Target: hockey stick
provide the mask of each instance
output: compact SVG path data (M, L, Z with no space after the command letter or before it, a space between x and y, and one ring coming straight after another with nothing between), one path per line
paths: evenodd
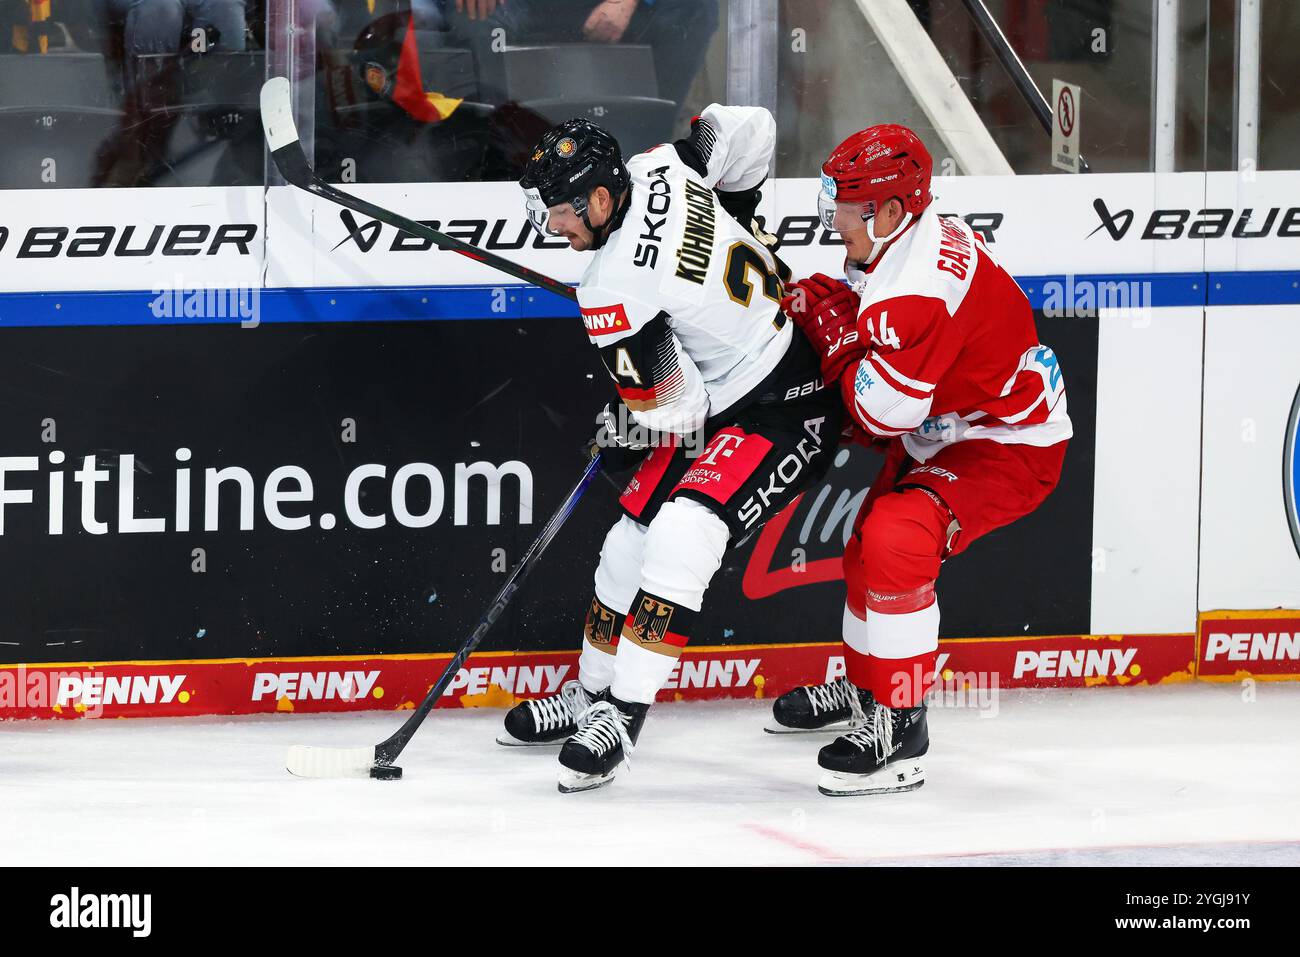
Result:
M264 83L260 96L261 117L266 140L277 168L286 181L292 185L434 243L441 249L453 251L572 301L577 301L577 293L571 286L490 252L439 232L426 225L355 197L324 182L311 166L302 147L292 115L291 87L287 77L273 77Z
M992 48L1004 70L1045 131L1051 134L1053 123L1053 109L1015 51L985 4L984 0L961 0L981 33ZM1079 155L1080 173L1090 173L1091 169L1083 157Z
M376 746L355 748L290 747L285 763L293 775L314 778L351 777L400 778L403 770L394 763L471 653L494 624L602 468L602 457L597 453L567 497L520 560L475 627L411 716L394 734ZM285 77L274 77L263 85L260 102L264 133L277 169L289 184L430 241L442 249L454 251L575 302L577 292L568 285L330 186L315 173L303 151L292 115L290 83Z
M602 467L602 455L596 454L588 465L580 479L517 564L477 624L418 707L396 732L374 747L338 748L294 746L289 749L285 765L291 774L308 778L367 777L396 780L402 776L402 769L394 763L466 660L499 617L574 509L582 496Z

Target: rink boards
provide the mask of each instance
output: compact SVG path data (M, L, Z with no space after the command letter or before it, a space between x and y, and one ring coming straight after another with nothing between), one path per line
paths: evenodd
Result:
M0 705L10 717L115 717L344 712L354 710L406 710L417 706L450 659L451 655L397 655L322 659L223 660L0 667ZM994 639L952 639L941 642L935 688L936 704L975 706L988 703L1004 688L1127 686L1191 680L1195 669L1191 635L1142 635L1134 636L1064 636ZM727 646L687 650L658 697L662 701L773 697L798 684L830 680L845 673L839 645L827 644ZM525 698L552 693L577 675L577 652L492 652L473 655L454 677L438 706L506 708Z
M2 461L0 715L28 717L402 708L419 699L582 466L578 451L610 389L567 303L454 256L286 188L9 192L0 219L0 457ZM1041 510L946 564L939 586L943 646L953 672L1005 688L1294 677L1299 669L1300 540L1296 506L1300 446L1300 174L957 178L936 181L937 205L979 229L1035 305L1042 338L1060 357L1075 429L1061 485ZM880 460L856 448L839 454L827 479L726 560L668 697L764 697L824 677L833 666L843 592L837 557L854 511ZM573 654L600 540L617 513L613 483L599 483L443 703L499 706L573 672ZM357 187L357 192L572 283L586 262L533 236L510 184ZM836 270L841 253L815 225L814 180L773 181L762 206L796 274Z

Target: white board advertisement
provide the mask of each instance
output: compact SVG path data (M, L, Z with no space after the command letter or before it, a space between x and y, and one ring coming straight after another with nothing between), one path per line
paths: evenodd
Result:
M464 257L432 249L426 243L287 185L264 190L258 187L6 191L0 211L0 282L4 291L152 289L181 272L191 285L342 286L513 285L514 280ZM1000 261L1016 275L1197 272L1206 269L1300 269L1300 172L1260 172L1244 179L1233 173L1124 174L1077 176L936 177L933 186L937 210L966 218L982 235ZM590 257L548 244L528 228L519 188L513 183L348 185L357 195L494 251L563 281L576 282ZM816 179L770 180L759 213L783 241L782 254L797 275L838 271L843 259L839 242L816 223Z

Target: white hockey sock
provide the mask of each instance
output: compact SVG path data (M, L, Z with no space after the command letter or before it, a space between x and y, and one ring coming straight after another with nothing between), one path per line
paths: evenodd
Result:
M705 590L721 563L730 535L725 523L710 508L688 499L675 499L665 503L647 529L640 587L641 597L635 599L619 642L611 693L620 700L650 704L679 661L680 653L690 636L693 619L702 606Z
M657 693L679 662L679 657L650 651L624 638L619 643L616 656L612 659L615 665L613 681L610 689L613 696L627 702L653 703Z
M578 678L583 687L592 695L598 694L610 686L613 680L617 647L611 648L606 645L595 645L584 635L578 663ZM621 617L618 624L621 628Z
M867 632L867 622L855 615L846 601L843 615L842 632L845 660L845 674L849 681L859 688L868 688L871 679L869 669L870 648Z
M579 660L579 681L588 692L596 694L610 687L614 677L616 644L629 608L640 583L646 528L625 515L611 527L602 546L600 560L594 576L595 599L588 611ZM605 620L612 613L613 621Z
M886 659L907 659L937 650L940 618L939 606L936 600L928 606L917 611L900 614L887 614L867 608L866 631L870 656Z

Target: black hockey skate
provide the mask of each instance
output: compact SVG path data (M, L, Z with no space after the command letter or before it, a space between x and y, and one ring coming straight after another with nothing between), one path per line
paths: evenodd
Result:
M638 739L649 705L622 701L610 695L604 700L597 701L580 718L580 729L563 747L559 756L561 766L558 784L559 792L566 793L589 790L603 786L613 779L620 765L627 761Z
M860 727L838 738L819 752L818 763L825 772L817 785L821 793L832 796L847 796L908 791L921 787L925 780L923 757L928 752L928 730L925 706L923 702L919 707L892 709L876 704L866 714L866 719Z
M565 683L558 693L543 698L521 702L508 712L504 719L505 730L495 738L499 744L509 747L559 745L577 732L579 716L595 702L604 698L604 692L593 696L576 679Z
M870 691L856 688L847 678L842 677L830 683L797 687L773 701L773 720L763 729L769 733L778 734L849 730L861 724L861 714L870 714L874 701ZM851 698L856 694L860 710L855 712Z

